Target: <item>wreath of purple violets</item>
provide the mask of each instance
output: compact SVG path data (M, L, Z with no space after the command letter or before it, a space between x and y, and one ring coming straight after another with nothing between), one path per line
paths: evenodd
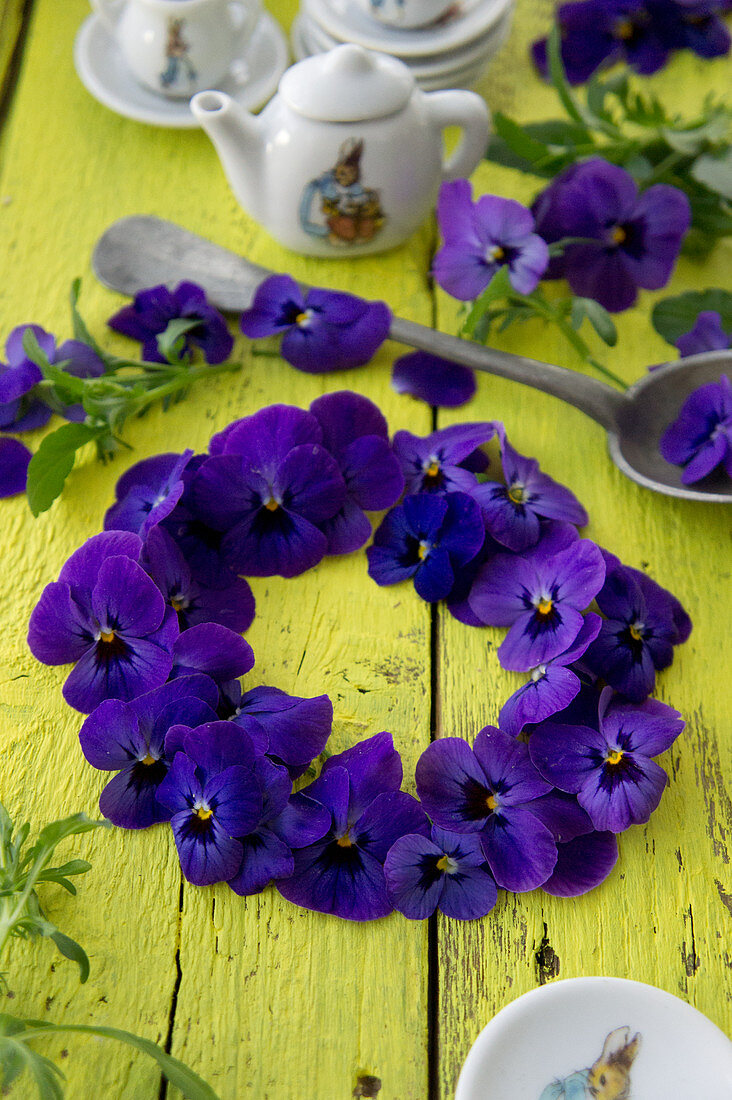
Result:
M376 919L396 910L415 920L439 910L460 920L481 917L495 906L498 889L576 896L602 883L618 860L617 833L650 819L668 779L654 759L671 745L685 724L673 708L650 698L657 672L668 666L692 626L679 601L654 581L578 534L589 518L575 497L512 447L500 422L457 425L421 438L403 430L390 439L387 423L374 403L347 390L318 398L307 410L275 404L229 425L211 439L208 454L163 454L139 462L121 477L103 529L72 554L31 614L28 641L34 656L48 665L73 665L62 690L68 704L87 716L80 730L81 749L91 766L114 774L101 792L100 811L115 825L136 830L169 821L185 878L199 887L223 881L241 896L258 893L271 883L294 904L353 920ZM451 613L465 624L508 627L497 656L503 667L528 674L525 682L502 707L498 727L485 726L471 744L458 737L443 737L430 744L416 765L416 798L402 790L403 766L390 733L382 732L335 755L326 755L333 713L328 697L293 697L273 686L242 687L239 679L254 666L254 654L243 636L256 612L246 576L297 576L328 555L354 552L371 539L370 513L387 510L366 552L370 577L381 586L412 579L417 594L429 602L445 600ZM502 469L483 450L495 438ZM301 784L322 755L318 777Z

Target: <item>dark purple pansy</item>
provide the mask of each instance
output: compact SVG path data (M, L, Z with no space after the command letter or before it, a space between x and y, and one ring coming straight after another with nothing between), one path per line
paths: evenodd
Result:
M284 764L293 780L303 774L314 760L324 749L332 730L333 706L327 695L310 698L292 696L277 688L263 685L242 693L239 681L233 681L223 687L219 715L235 722L255 719L267 738L261 750L277 762Z
M499 714L499 726L512 736L518 736L524 726L540 722L564 709L580 691L581 681L569 666L583 655L600 630L601 618L589 611L585 616L578 635L566 651L531 670L531 678L505 702Z
M373 544L367 550L369 576L380 585L389 585L413 577L416 592L424 599L431 602L445 598L452 591L458 571L477 554L483 544L484 530L479 508L475 501L464 493L450 493L440 494L424 493L409 497L389 512L375 533Z
M665 44L671 49L689 49L706 60L726 55L730 48L730 32L720 15L729 10L728 0L679 0L675 3L671 0L652 0L653 5L659 13L660 34Z
M181 319L196 322L194 327L184 334L185 350L190 355L194 346L198 347L209 364L221 363L228 358L233 347L233 339L221 314L208 303L203 289L192 282L181 282L173 291L161 284L135 294L132 304L124 307L109 319L108 325L116 331L141 342L143 358L153 362L165 362L159 351L157 339L166 329L171 321Z
M12 330L6 343L7 364L0 364L0 431L18 432L37 428L46 424L52 414L51 409L41 400L35 398L32 391L43 376L39 366L28 358L23 345L23 338L27 331L32 332L43 354L51 364L64 364L65 372L81 378L101 376L105 370L103 362L87 344L74 340L67 340L57 348L55 337L37 325L21 325ZM79 421L86 415L80 405L65 407L63 414L67 419Z
M480 505L487 532L495 539L512 551L521 551L537 543L541 534L541 519L552 519L583 526L588 523L587 513L571 491L541 472L537 461L520 455L509 443L501 426L498 430L505 483L486 481L479 484L470 492Z
M610 311L624 310L635 302L638 288L659 289L669 280L690 222L690 206L686 195L677 188L662 184L654 185L639 195L635 181L624 169L596 157L567 168L538 197L533 206L539 231L550 243L565 238L586 238L583 243L568 244L561 256L553 259L546 278L565 277L575 294L593 298Z
M583 623L582 613L601 588L605 574L605 564L600 549L588 540L580 540L566 549L547 557L540 555L522 556L499 555L489 560L478 573L469 597L470 606L477 617L487 625L511 627L498 649L498 656L503 668L523 672L543 664L568 649L578 636Z
M88 762L97 769L119 773L104 787L100 799L100 810L111 823L124 828L139 829L170 818L170 814L154 796L166 774L173 758L165 752L165 737L172 725L182 724L193 727L216 719L215 710L218 693L215 684L205 676L189 676L165 684L130 702L113 699L103 701L85 721L79 734L82 751Z
M426 919L438 909L449 917L464 920L475 919L486 915L497 902L497 887L488 869L479 834L456 834L433 826L429 837L419 834L409 834L398 839L388 852L384 866L389 896L395 908L409 919Z
M303 907L357 921L374 919L387 915L394 908L388 896L383 865L389 849L399 837L411 833L427 834L429 826L423 810L413 797L399 790L402 774L401 760L388 733L381 733L327 760L319 778L300 792L324 806L331 816L328 832L320 841L294 851L294 869L290 878L277 883L277 888L286 899Z
M732 478L732 385L727 375L722 374L718 382L709 383L695 390L685 401L676 420L666 429L660 440L659 447L662 456L667 462L682 466L681 480L684 485L693 484L712 473L717 467L722 466L728 476Z
M391 507L400 497L405 484L400 465L389 444L387 424L377 407L365 397L348 391L327 394L315 400L309 410L321 427L323 445L337 462L346 487L346 499L340 510L331 518L323 521L318 525L328 539L328 554L350 553L364 545L371 535L371 525L364 512L381 510Z
M687 638L692 624L678 600L650 578L625 566L613 555L603 550L607 568L605 581L595 600L604 616L598 635L584 656L583 663L593 673L635 703L642 702L654 688L656 673L669 666L673 659L673 646Z
M167 775L157 789L157 798L168 811L182 869L186 879L196 885L209 885L232 878L239 870L243 854L242 844L235 838L245 835L255 829L262 816L263 798L255 767L256 755L250 739L242 729L228 722L210 722L187 731L182 735L183 751L176 751Z
M248 629L254 619L255 607L254 595L245 579L232 576L227 587L209 588L196 582L182 553L170 535L160 527L154 527L147 536L143 552L142 564L162 593L167 603L176 612L181 630L203 623L217 623L240 635Z
M27 478L27 470L33 454L21 443L15 439L0 438L0 498L5 498L25 491Z
M488 466L488 458L479 448L496 434L496 424L492 422L455 425L436 431L425 437L419 437L407 431L398 431L394 437L394 451L400 463L405 479L405 490L408 495L426 492L458 491L470 492L477 483L476 473L481 472Z
M328 540L318 526L338 514L347 497L346 485L335 460L321 444L322 430L314 416L294 407L274 404L235 424L225 437L224 450L203 462L195 477L193 487L194 506L200 519L223 535L220 548L227 564L236 572L248 576L296 576L319 562L328 550Z
M675 345L679 351L681 356L685 357L709 351L720 350L726 350L732 346L732 333L724 333L721 316L717 311L700 311L692 329L678 338Z
M545 781L530 760L527 746L498 729L489 726L480 731L472 749L462 738L442 738L430 744L418 761L416 772L417 791L423 806L435 824L450 831L463 834L479 833L486 859L496 883L509 890L528 891L542 884L550 876L557 859L556 845L550 830L525 804L549 793L552 784Z
M144 539L152 528L170 515L183 493L184 485L182 478L183 472L193 456L192 449L180 454L169 453L156 455L135 464L119 478L116 487L116 503L107 510L104 520L104 529L132 531Z
M560 897L576 897L588 892L602 883L609 875L617 863L618 855L618 846L616 836L610 831L594 831L557 845L558 858L553 872L549 879L542 884L542 889L550 895Z
M549 256L546 242L536 233L532 212L515 200L486 194L472 203L470 182L463 179L442 183L437 205L437 219L443 242L433 261L433 276L439 285L458 300L471 300L477 298L501 268L507 267L509 281L514 290L522 294L529 294L535 289L547 266Z
M249 643L238 634L224 626L209 621L190 626L176 638L172 650L172 669L170 675L175 678L196 672L206 674L219 685L226 684L251 670L255 662L253 651Z
M623 832L629 825L645 823L659 803L668 779L665 771L651 759L670 747L685 725L677 711L659 701L650 699L639 705L613 701L613 690L607 687L600 696L598 729L555 722L544 722L532 732L529 745L532 760L543 776L561 790L574 794L598 831Z
M297 369L310 373L319 373L353 368L367 363L388 336L392 315L384 302L369 302L350 294L315 288L304 293L291 276L275 275L265 280L257 289L251 308L242 313L241 324L242 333L251 338L282 334L281 356Z
M228 588L236 576L224 561L221 548L222 533L211 528L198 516L193 499L193 485L196 473L207 459L205 454L193 456L182 473L183 491L177 505L161 525L173 539L183 555L196 581L207 588Z
M142 543L136 535L123 532L105 532L90 539L67 560L57 581L47 585L32 613L29 626L28 643L35 657L50 665L75 663L63 687L64 698L74 708L88 714L106 698L132 699L165 682L173 666L173 647L179 633L177 619L157 588L138 563Z
M416 351L396 359L393 364L391 382L397 393L410 395L436 407L458 407L467 403L476 393L475 373L470 368L422 351Z

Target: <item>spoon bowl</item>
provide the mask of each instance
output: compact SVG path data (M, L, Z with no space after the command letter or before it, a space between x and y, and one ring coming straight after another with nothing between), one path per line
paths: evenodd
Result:
M389 335L392 340L484 372L507 378L550 394L580 409L607 430L610 456L621 471L635 482L658 493L696 501L732 503L732 481L722 472L716 472L691 487L681 483L681 468L666 462L659 452L659 441L666 427L676 419L685 400L696 388L719 379L721 373L732 372L732 351L713 351L661 365L648 373L623 393L598 380L555 365L475 344L394 316ZM91 261L98 279L109 288L131 295L154 285L194 281L204 288L210 302L222 310L240 312L250 306L257 288L272 272L169 222L150 216L131 216L115 222L100 236Z

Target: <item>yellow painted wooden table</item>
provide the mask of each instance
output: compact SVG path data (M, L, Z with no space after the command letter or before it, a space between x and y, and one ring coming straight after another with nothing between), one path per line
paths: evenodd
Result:
M365 1093L359 1077L379 1078L379 1100L448 1100L475 1035L499 1008L539 983L584 974L620 975L655 984L691 1002L728 1032L732 1024L730 924L732 920L730 678L730 516L728 510L651 495L623 478L608 461L600 428L549 397L486 377L472 406L435 422L501 418L518 450L537 456L548 473L571 486L591 513L587 535L675 591L694 618L694 632L658 683L657 696L683 711L688 729L662 760L671 782L653 821L622 836L620 865L600 889L575 901L503 894L493 914L480 922L415 924L396 916L361 926L294 908L271 889L252 899L238 899L225 885L200 890L182 883L170 830L94 833L73 846L94 864L75 901L53 889L44 892L51 918L87 947L92 977L80 987L75 969L44 944L12 948L8 1007L24 1016L121 1026L160 1042L206 1077L225 1100L342 1100ZM67 336L67 290L72 276L84 276L82 310L96 333L122 300L97 285L88 267L94 240L112 220L132 212L162 215L272 267L307 280L385 299L401 315L454 331L454 305L434 292L427 275L436 232L431 223L389 255L353 262L311 261L286 253L239 210L204 134L160 130L116 116L91 99L73 72L72 40L89 10L87 0L0 0L0 74L4 71L22 9L30 9L16 83L8 96L0 136L0 337L28 320ZM36 599L74 548L100 529L117 478L131 462L163 449L204 448L212 432L274 400L306 405L322 392L350 387L380 403L392 426L425 434L434 426L431 411L389 389L389 366L398 349L388 344L369 368L347 375L305 376L276 360L256 360L240 341L241 373L217 378L167 414L156 412L127 429L134 451L103 468L88 457L75 469L62 499L35 521L22 498L2 502L1 798L15 817L40 823L80 809L94 815L104 778L84 762L76 740L81 719L61 701L64 670L37 665L25 645L27 620ZM404 758L407 789L412 790L415 760L434 735L475 736L519 682L495 660L499 631L469 629L418 600L410 586L381 589L367 579L365 556L328 560L296 581L256 580L257 618L248 636L258 659L250 679L306 696L327 692L335 703L334 750L383 729L391 730ZM161 1080L153 1065L112 1043L50 1040L46 1052L65 1068L70 1098L158 1098ZM520 0L513 35L480 89L491 104L524 119L549 115L553 96L529 71L526 44L548 26L550 7L544 0ZM619 318L620 342L606 361L629 381L669 351L648 325L654 298L727 280L732 259L727 241L703 265L682 259L669 287ZM649 84L669 102L688 109L726 79L726 62L703 62L682 55ZM537 324L503 345L573 367L562 342ZM474 175L476 189L529 199L529 180L485 164ZM271 0L271 10L288 26L296 0ZM103 338L111 349L124 343L110 333ZM12 1094L30 1095L26 1080Z

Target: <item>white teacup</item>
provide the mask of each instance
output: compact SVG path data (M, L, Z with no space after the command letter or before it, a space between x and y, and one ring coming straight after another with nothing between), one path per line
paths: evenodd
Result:
M141 83L157 93L170 97L188 98L200 90L216 87L231 71L246 49L261 12L260 0L90 0L92 6L110 29L130 70Z
M360 6L373 18L386 25L408 29L430 25L439 19L456 4L456 0L359 0Z

